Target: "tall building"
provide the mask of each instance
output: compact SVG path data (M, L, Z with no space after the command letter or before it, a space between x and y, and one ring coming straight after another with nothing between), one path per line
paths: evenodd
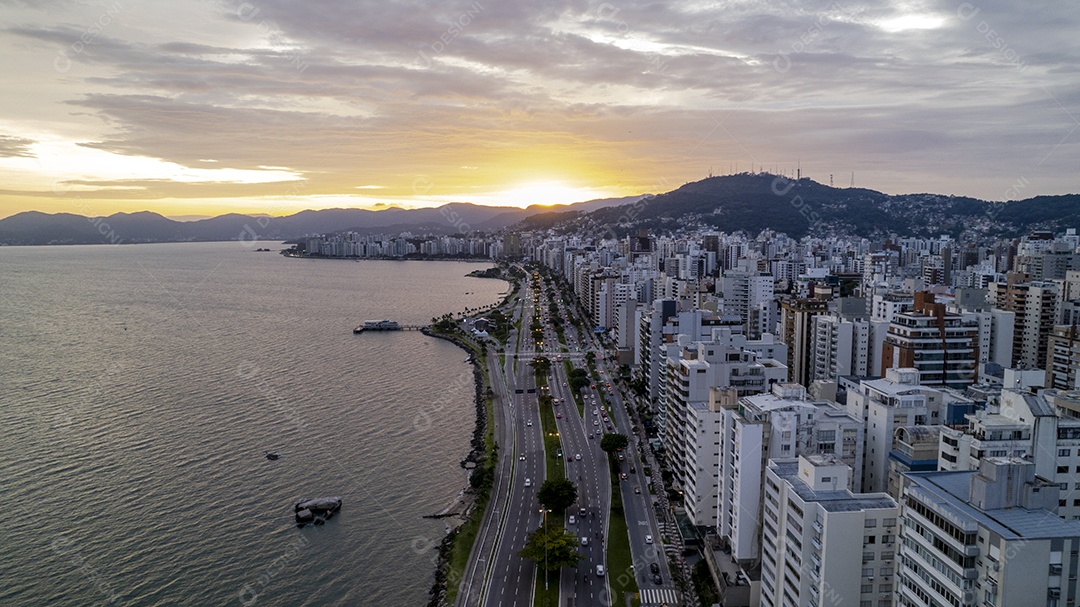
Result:
M866 492L886 491L888 478L888 458L894 444L896 430L901 427L936 425L944 423L942 412L945 396L940 390L919 385L917 371L913 369L887 369L885 378L861 381L857 390L847 390L847 412L864 423L865 431L863 465L854 469L863 476L857 489Z
M768 391L772 385L786 379L786 369L778 361L758 358L756 354L742 347L746 337L718 329L714 334L717 339L706 342L692 342L688 336L679 336L679 355L667 360L665 418L661 433L674 475L674 486L682 491L687 514L695 524L713 527L717 525L717 493L721 443L720 431L723 404L733 405L739 397ZM713 388L723 388L719 394Z
M807 387L810 382L810 367L812 360L813 317L828 312L828 302L810 299L789 299L781 302L781 336L788 349L789 380Z
M775 325L774 308L774 280L772 275L764 272L725 272L720 284L724 299L724 313L740 316L744 321L746 334L753 340L765 333L772 333Z
M885 493L857 494L847 490L851 469L833 457L819 455L769 461L765 480L762 530L761 605L772 607L823 607L840 604L865 605L892 605L897 548L895 544L898 531L898 503Z
M916 368L919 372L919 382L924 385L948 387L961 390L976 382L979 358L979 328L977 320L946 311L944 303L935 303L933 293L919 292L914 295L914 306L912 310L898 314L890 324L882 349L881 375L889 368Z
M942 428L939 452L939 469L952 471L974 470L979 469L984 459L992 457L1020 457L1032 462L1038 475L1061 486L1058 514L1069 519L1080 519L1080 419L1062 415L1061 407L1056 407L1043 395L1050 392L1061 405L1069 404L1068 394L1058 394L1049 389L1037 395L1027 391L1004 388L997 402L966 416L968 425L957 428Z
M1055 326L1048 340L1047 364L1046 369L1047 387L1060 390L1073 390L1080 389L1080 328L1076 325Z
M733 560L741 564L754 563L760 556L762 487L765 463L771 458L790 458L800 455L823 454L834 455L842 462L856 469L861 469L863 453L863 431L862 422L848 414L835 402L807 400L806 389L796 384L775 384L770 393L740 398L736 404L722 404L720 469L719 473L717 534L729 543Z
M1046 356L1049 336L1057 321L1059 310L1059 289L1057 283L1049 282L1030 281L1025 273L1009 273L1005 283L991 283L990 292L996 309L1015 312L1013 347L1013 360L1012 365L1022 369L1045 369L1047 363Z
M813 318L811 381L832 381L843 375L858 375L863 376L875 374L881 369L881 346L884 341L888 323L870 320L866 315L847 315L838 311L828 314L818 315Z
M1080 521L1065 521L1054 515L1059 499L1059 486L1036 475L1033 463L1017 458L987 458L977 471L907 473L901 508L901 523L896 602L899 607L951 606L1010 607L1017 605L1075 606L1077 599L1076 571L1080 564Z

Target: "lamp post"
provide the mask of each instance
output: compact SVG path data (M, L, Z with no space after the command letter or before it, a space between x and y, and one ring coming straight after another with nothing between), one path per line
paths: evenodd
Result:
M545 536L545 557L544 568L545 590L548 590L549 585L548 564L548 546L550 539L547 535L549 531L546 524L546 516L549 511L548 509L539 509L543 516L543 528Z

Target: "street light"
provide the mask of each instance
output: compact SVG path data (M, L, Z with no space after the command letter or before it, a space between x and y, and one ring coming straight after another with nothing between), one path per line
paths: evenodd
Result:
M547 591L549 586L548 563L548 545L551 537L547 537L548 531L546 524L546 516L549 511L548 509L539 509L543 516L543 531L545 535L545 558L544 567L545 589Z

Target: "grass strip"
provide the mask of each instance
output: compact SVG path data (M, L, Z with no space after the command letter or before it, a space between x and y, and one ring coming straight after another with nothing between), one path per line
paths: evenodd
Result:
M608 579L613 605L624 605L626 593L633 595L632 605L641 606L629 540L628 529L622 504L620 481L616 472L611 473L612 495L607 547Z

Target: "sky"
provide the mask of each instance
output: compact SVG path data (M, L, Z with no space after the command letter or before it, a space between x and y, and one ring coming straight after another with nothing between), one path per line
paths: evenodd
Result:
M869 188L893 194L927 192L1001 200L1080 192L1080 11L1073 2L776 0L659 2L652 0L456 0L429 2L378 0L0 1L0 218L28 210L96 215L149 210L170 216L215 215L229 212L287 214L306 209L387 205L435 206L450 202L527 206L669 191L712 174L765 170Z

